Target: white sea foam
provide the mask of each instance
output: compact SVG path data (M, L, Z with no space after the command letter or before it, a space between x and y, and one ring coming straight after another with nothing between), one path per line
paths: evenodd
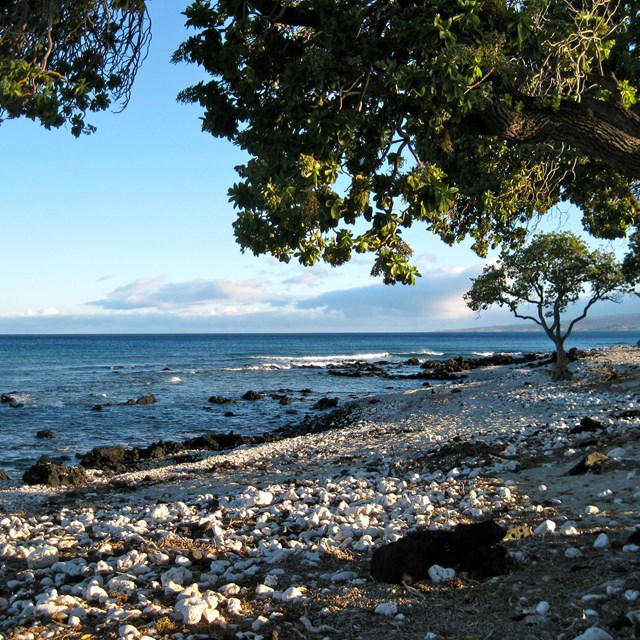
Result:
M295 367L314 367L323 368L332 365L342 364L346 362L365 361L372 361L389 358L390 352L375 352L373 353L339 354L335 354L323 356L318 355L302 356L255 356L254 358L258 360L267 360L273 363L279 363L284 362L289 364L288 368ZM282 367L282 365L269 364L271 368L278 367Z
M483 357L490 357L496 354L492 351L485 351L483 352L472 352L473 357L474 356Z
M270 363L266 363L261 365L246 365L239 367L227 367L220 370L225 371L232 372L247 371L259 371L282 370L289 370L293 367L290 365Z
M169 379L170 384L171 383L178 383L182 381L180 377L176 376L174 376Z

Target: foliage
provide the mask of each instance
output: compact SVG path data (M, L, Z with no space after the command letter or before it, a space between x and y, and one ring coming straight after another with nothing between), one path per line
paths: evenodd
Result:
M9 0L0 7L0 120L24 116L39 121L47 128L55 128L69 122L73 134L77 136L95 129L84 121L87 113L104 110L114 103L125 106L138 68L145 55L150 37L149 24L144 0Z
M629 278L612 253L598 250L590 251L584 241L570 232L537 234L527 246L511 252L503 252L497 264L486 266L482 274L473 280L472 288L465 294L465 301L470 308L479 312L495 305L507 307L517 318L530 320L541 326L556 346L560 367L566 365L563 346L577 322L585 318L590 307L600 300L619 301L624 293L629 292L637 276ZM563 316L568 307L582 299L584 300L583 310L563 327L565 320Z
M373 252L376 256L373 271L389 282L413 282L417 273L401 233L418 222L450 244L471 237L475 251L483 257L490 248L516 246L524 241L528 223L561 201L570 200L583 210L585 228L603 238L623 237L640 221L640 110L638 100L640 18L636 2L601 0L392 0L221 0L216 3L197 0L186 10L187 24L196 31L176 53L173 59L199 63L212 77L184 91L180 100L202 104L204 130L234 142L251 155L247 163L237 168L241 180L230 189L230 198L239 211L234 231L242 248L310 265L320 260L339 266L357 253Z

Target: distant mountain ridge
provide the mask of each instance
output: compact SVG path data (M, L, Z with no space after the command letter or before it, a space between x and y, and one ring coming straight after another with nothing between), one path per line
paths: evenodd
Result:
M630 313L626 314L617 314L604 316L588 317L576 324L573 330L574 332L595 331L626 332L638 332L640 335L640 313ZM461 332L496 332L511 331L532 332L543 331L538 325L530 321L520 321L522 322L506 325L498 325L487 327L471 327L457 330Z

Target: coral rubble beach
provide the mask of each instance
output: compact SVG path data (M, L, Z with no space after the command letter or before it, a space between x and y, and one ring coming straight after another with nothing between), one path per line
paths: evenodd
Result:
M114 476L92 471L88 487L65 491L32 486L0 490L0 637L16 639L145 638L364 639L577 639L640 638L640 349L632 346L592 351L571 365L575 377L571 382L552 383L547 367L520 365L477 369L463 381L362 399L351 405L333 429L215 454L197 462ZM507 574L482 578L447 567L429 567L429 578L408 584L385 584L369 577L373 551L419 529L450 530L460 523L483 522L491 517L508 532L503 542L510 564Z

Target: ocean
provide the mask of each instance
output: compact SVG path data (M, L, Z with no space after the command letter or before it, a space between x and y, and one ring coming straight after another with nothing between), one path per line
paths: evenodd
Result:
M409 359L445 359L458 356L473 357L498 353L550 352L553 346L543 334L535 332L444 332L440 333L332 334L239 334L0 336L0 393L10 394L20 405L0 404L0 469L14 475L25 470L42 455L65 458L68 464L74 464L75 456L98 446L117 444L144 446L160 440L182 440L209 432L233 432L244 435L262 434L301 421L319 399L329 396L343 401L372 393L413 388L422 384L415 380L393 380L375 377L342 377L329 375L329 367L355 361L379 363L391 373L408 374L420 369L402 364ZM586 349L638 342L637 333L603 332L576 332L566 346ZM158 403L132 406L123 403L153 394ZM240 398L249 390L268 394L263 400L249 401ZM233 404L209 404L211 395L233 399ZM36 432L50 429L56 436L52 439L38 439ZM290 397L289 405L283 405L269 395Z

